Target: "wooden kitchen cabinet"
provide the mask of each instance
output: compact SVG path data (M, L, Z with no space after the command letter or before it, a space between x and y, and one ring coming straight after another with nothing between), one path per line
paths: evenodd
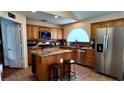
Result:
M55 28L51 28L51 39L57 39L57 29Z
M40 32L45 31L45 27L41 26L40 27Z
M57 39L64 39L64 33L63 29L58 28L57 31Z
M32 39L32 25L27 25L27 38L28 40Z
M90 67L94 67L95 55L95 54L94 50L90 49L84 49L82 50L77 50L77 55L76 56L77 58L76 63L84 66Z
M120 19L111 20L99 22L93 23L91 23L91 40L95 40L96 29L99 28L111 27L118 26L124 26L124 18L120 18Z
M30 40L36 40L41 39L39 37L39 33L42 32L50 32L51 34L51 39L57 39L55 40L60 39L64 39L64 30L60 28L44 27L45 26L31 25L27 24L27 39Z
M95 55L95 51L93 50L86 50L86 66L90 67L94 67Z
M40 31L39 26L31 25L27 25L27 38L28 40L39 39L39 29Z
M32 30L33 34L32 32L32 38L35 39L39 39L39 33L40 29L39 26L32 26Z

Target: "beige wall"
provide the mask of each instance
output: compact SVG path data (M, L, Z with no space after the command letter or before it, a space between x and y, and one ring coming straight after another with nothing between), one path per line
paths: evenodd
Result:
M24 16L18 13L14 12L11 12L16 15L16 19L9 18L8 16L8 12L7 11L3 12L5 11L0 11L0 17L2 17L16 22L20 23L22 26L22 41L23 45L22 43L23 48L22 46L23 50L23 66L24 68L28 67L27 53L27 39L26 26L26 16Z
M115 19L124 18L124 12L118 12L120 13L116 13L109 15L100 17L88 20L75 23L63 26L64 30L65 34L64 32L65 39L66 39L70 31L74 30L72 29L80 28L84 29L88 34L90 38L90 25L91 23L103 21Z
M27 20L27 24L30 24L43 26L50 27L61 28L61 26L49 23L45 22L36 21L32 20Z

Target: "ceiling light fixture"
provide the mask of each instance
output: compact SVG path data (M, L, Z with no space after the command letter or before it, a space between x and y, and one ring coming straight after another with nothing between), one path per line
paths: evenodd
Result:
M58 18L58 16L54 16L54 18Z

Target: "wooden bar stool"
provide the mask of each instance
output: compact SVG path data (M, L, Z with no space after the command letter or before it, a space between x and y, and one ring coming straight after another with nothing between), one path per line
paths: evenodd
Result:
M72 76L75 76L75 80L76 79L75 66L75 61L73 60L64 60L63 62L64 66L63 71L64 71L63 78L65 75L68 76L70 82ZM68 65L68 71L65 71L65 65ZM71 71L71 65L73 65L74 71Z
M53 81L57 81L58 79L62 80L61 71L61 64L57 63L52 63L54 64L50 64L49 67L49 80L53 79ZM51 76L52 74L52 78ZM60 75L59 76L59 74L60 74Z

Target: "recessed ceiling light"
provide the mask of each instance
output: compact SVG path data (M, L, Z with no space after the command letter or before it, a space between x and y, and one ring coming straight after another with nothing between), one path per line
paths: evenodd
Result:
M36 13L36 11L31 11L34 13Z
M54 16L54 18L58 18L58 16Z

